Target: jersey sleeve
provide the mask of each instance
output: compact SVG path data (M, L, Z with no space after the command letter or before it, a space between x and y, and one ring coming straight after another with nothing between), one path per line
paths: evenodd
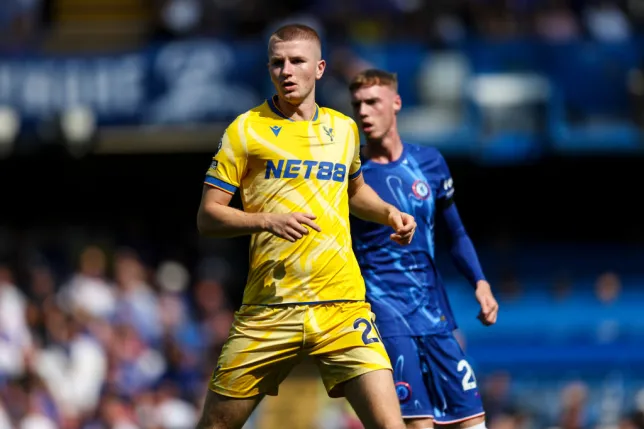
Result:
M439 173L440 179L438 188L437 192L438 200L449 206L452 200L454 192L454 187L453 180L448 166L443 156L439 152L438 156L439 160Z
M354 149L353 147L354 152L351 164L349 171L349 180L352 180L360 176L361 172L360 141L360 135L358 131L357 125L355 121L351 120L351 129L353 133L353 139Z
M247 162L247 151L243 141L243 129L240 129L242 123L238 119L229 126L222 137L214 154L211 165L207 171L205 179L205 184L219 189L230 194L234 194L240 185L245 173Z

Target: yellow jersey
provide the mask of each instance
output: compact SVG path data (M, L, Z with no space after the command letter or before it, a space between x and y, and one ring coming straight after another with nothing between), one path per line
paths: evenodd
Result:
M321 232L314 231L293 243L267 232L252 234L250 246L250 267L243 302L250 305L296 304L365 299L365 285L352 249L349 220L348 182L361 174L359 133L355 123L351 118L331 109L317 107L313 118L308 121L293 121L280 112L275 102L271 99L237 117L225 131L206 175L205 183L231 194L240 189L244 211L250 213L311 213L317 216L316 223L321 227Z

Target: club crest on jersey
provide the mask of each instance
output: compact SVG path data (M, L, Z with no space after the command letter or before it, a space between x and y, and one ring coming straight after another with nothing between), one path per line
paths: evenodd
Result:
M323 125L323 129L330 140L332 143L334 140L334 132L333 128L328 127L325 125Z
M412 187L412 191L417 198L425 200L429 197L431 193L431 189L429 185L425 182L421 180L417 180L413 183Z
M412 395L412 390L410 384L409 384L405 382L401 381L395 383L395 387L398 398L400 403L403 403L408 402Z
M217 160L213 160L209 168L209 169L214 170L216 169L218 165L218 161Z

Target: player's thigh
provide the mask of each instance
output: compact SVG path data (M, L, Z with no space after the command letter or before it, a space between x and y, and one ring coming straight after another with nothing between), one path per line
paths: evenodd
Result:
M398 405L391 371L382 369L362 374L344 383L344 394L366 429L404 429L405 427Z
M201 416L196 429L241 429L249 418L251 414L263 397L263 394L248 398L232 398L222 396L212 391L208 391L205 400Z
M329 396L334 397L344 396L343 389L345 382L366 373L383 369L391 370L391 364L379 334L373 322L374 317L368 303L341 303L320 305L310 308L305 324L307 343L309 347L309 354L316 359L321 375Z
M447 405L435 413L435 424L448 425L458 424L459 426L468 425L470 421L484 416L484 412L481 397L473 369L452 333L427 336L422 338L424 350L427 355L430 368L430 376L429 380L430 396L434 403L442 403Z
M426 428L433 426L434 406L430 397L428 387L426 383L429 371L427 363L423 357L416 337L391 337L382 339L393 366L393 375L397 396L400 406L402 415L409 429Z
M302 312L290 307L271 308L254 306L242 306L236 314L229 337L223 347L209 385L209 389L220 395L233 398L250 398L261 394L276 395L280 384L286 377L290 371L301 359L302 331Z

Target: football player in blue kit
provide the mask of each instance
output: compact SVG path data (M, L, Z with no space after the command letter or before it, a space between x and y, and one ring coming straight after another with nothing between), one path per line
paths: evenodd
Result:
M472 285L481 308L478 318L485 326L496 323L498 304L485 278L472 242L465 230L453 200L453 181L446 163L439 151L434 148L403 143L397 131L396 116L401 108L401 99L397 92L397 76L386 71L370 69L357 75L350 85L355 118L367 141L362 150L364 179L385 201L414 216L417 222L416 236L409 246L403 247L390 240L385 226L352 218L353 245L367 288L367 298L376 316L376 323L393 366L396 385L401 408L408 429L423 429L439 425L462 428L485 429L485 415L474 373L453 333L457 327L434 258L434 219L438 214L444 218L452 240L451 253L459 270Z

